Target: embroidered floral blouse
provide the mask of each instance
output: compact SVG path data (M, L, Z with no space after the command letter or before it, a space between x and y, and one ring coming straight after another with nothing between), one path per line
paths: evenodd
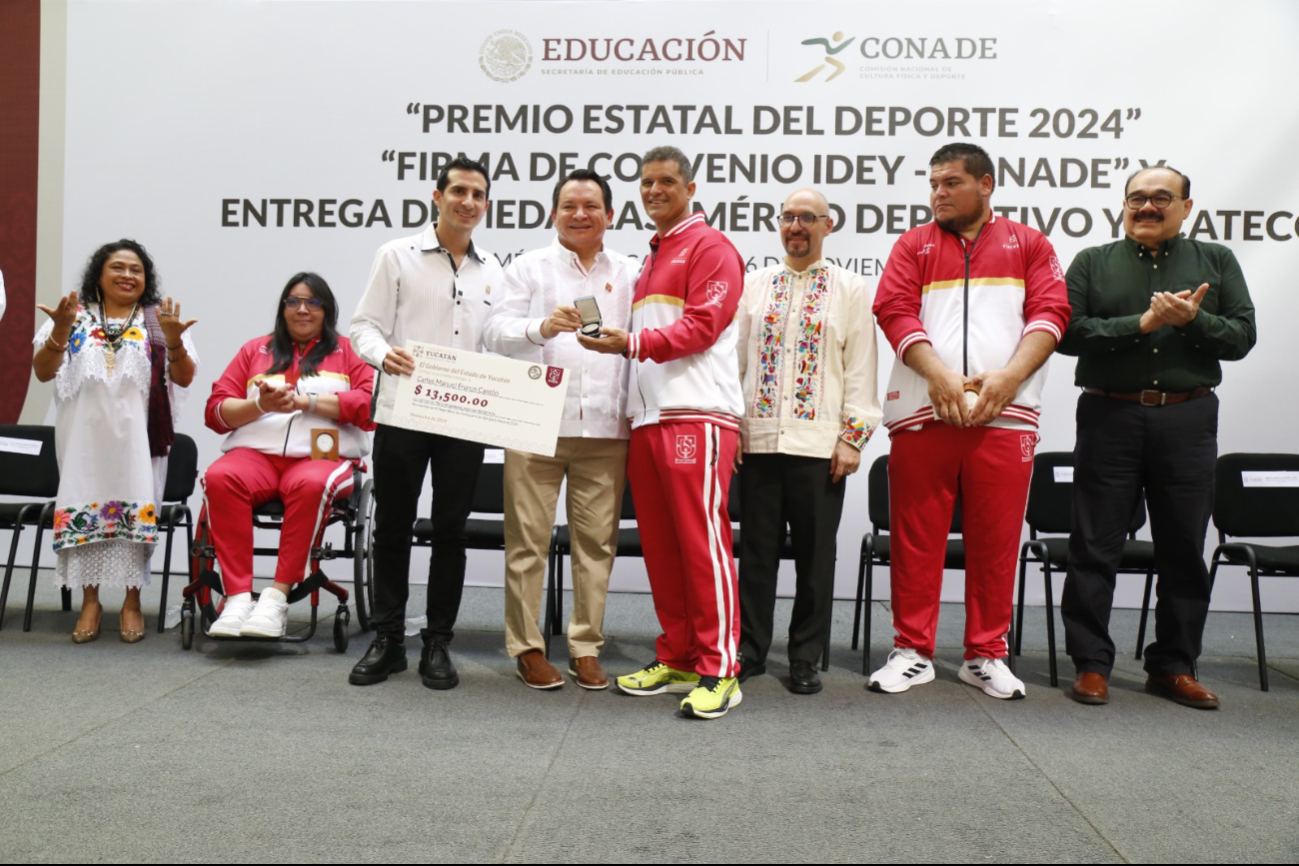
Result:
M110 353L109 342L96 308L79 307L68 343L67 355L56 376L56 445L60 466L60 487L53 519L53 546L56 551L101 541L122 540L146 544L156 543L159 474L149 454L147 435L147 406L151 377L152 347L140 314L122 334ZM185 391L170 382L173 418L178 417ZM33 343L42 345L52 332L52 319L39 330ZM181 339L191 356L197 358L188 330Z

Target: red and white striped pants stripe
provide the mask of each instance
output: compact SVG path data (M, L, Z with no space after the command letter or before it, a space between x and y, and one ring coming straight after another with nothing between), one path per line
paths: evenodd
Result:
M739 671L736 656L739 634L738 579L733 557L731 524L726 509L738 440L737 431L711 422L674 422L644 426L632 431L627 469L656 610L663 632L656 642L656 659L672 667L709 676L732 677Z
M897 646L911 648L931 659L934 654L946 546L957 493L962 497L962 526L966 557L965 580L965 659L1006 657L1018 554L1037 436L1035 431L986 427L960 428L932 421L919 430L893 433L888 467L891 529L891 599Z
M277 497L286 506L279 539L279 554L275 580L287 584L299 583L308 575L310 550L323 531L334 498L350 496L353 485L353 463L269 455L251 449L237 448L221 456L201 475L205 512L227 596L252 590L254 533L252 514L253 508Z

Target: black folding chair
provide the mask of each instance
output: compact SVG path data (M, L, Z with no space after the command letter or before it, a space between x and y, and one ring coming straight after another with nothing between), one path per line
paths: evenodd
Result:
M873 570L876 565L888 567L890 563L888 455L884 454L875 460L868 474L868 512L873 530L863 536L860 554L859 571L854 610L854 620L852 649L856 650L859 629L863 635L862 656L862 675L870 675L871 618L868 609L863 617L863 604L869 605L873 592ZM945 548L944 570L965 570L965 546L963 540L949 538ZM959 494L954 509L949 535L959 535L962 530L961 520L962 510ZM1013 652L1008 658L1010 669L1014 671L1015 662Z
M503 462L485 462L479 474L471 509L471 514L488 515L492 517L470 517L466 523L466 549L503 551L505 547L504 524L504 495ZM433 526L431 518L418 518L413 528L414 546L431 547L432 543Z
M37 501L0 502L0 529L9 529L12 533L9 555L0 592L0 626L3 618L21 534L25 526L35 526L37 530L33 553L23 631L30 631L32 612L44 530L53 526L54 501L59 485L59 472L55 448L54 427L30 425L0 425L0 491L0 495L23 497ZM63 610L71 610L70 595L65 588L63 595Z
M1299 537L1299 455L1234 453L1220 456L1216 465L1216 487L1213 520L1219 532L1219 543L1213 553L1210 580L1212 586L1220 565L1242 566L1248 569L1251 585L1260 685L1262 691L1269 691L1259 584L1259 577L1299 577L1299 545L1276 546L1245 542L1227 542L1229 536L1262 538Z
M1030 528L1030 539L1022 545L1019 560L1018 600L1014 655L1021 654L1027 569L1030 564L1040 564L1044 577L1045 603L1050 680L1053 687L1058 685L1052 575L1067 568L1069 535L1072 525L1073 484L1073 452L1041 452L1035 456L1025 520ZM1135 534L1145 523L1144 497L1139 495L1128 528L1129 532L1117 573L1145 575L1146 579L1136 647L1136 659L1141 660L1147 624L1147 610L1152 589L1155 564L1153 543L1136 540ZM1056 537L1039 537L1041 533L1053 533Z
M740 472L736 471L732 477L728 501L728 515L733 526L733 553L736 558L740 557L742 528L741 521L741 506L739 477ZM786 526L784 540L780 554L780 559L792 561L796 558L788 526ZM829 668L830 644L828 635L827 642L822 654L821 669L826 672Z
M178 432L169 454L164 491L158 515L158 527L166 537L157 630L161 635L165 630L165 615L171 569L171 555L176 527L184 527L186 534L186 552L193 548L193 517L187 502L194 492L197 476L197 448L193 438Z

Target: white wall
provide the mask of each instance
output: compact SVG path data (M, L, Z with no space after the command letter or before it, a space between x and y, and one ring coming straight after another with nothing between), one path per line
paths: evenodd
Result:
M875 276L900 231L854 231L858 206L907 209L927 202L926 160L941 143L967 136L904 124L891 135L835 134L836 111L879 106L886 133L889 113L948 117L951 109L993 109L988 134L972 133L994 156L1048 171L1023 185L1004 178L993 205L1072 213L1067 228L1093 222L1085 236L1069 236L1057 218L1049 234L1062 260L1115 236L1102 210L1119 211L1123 178L1142 161L1166 160L1193 177L1196 209L1210 212L1219 235L1240 257L1259 313L1259 345L1245 361L1226 365L1220 432L1221 451L1295 450L1295 410L1276 383L1294 353L1278 323L1297 312L1282 266L1294 260L1295 217L1275 221L1281 241L1237 217L1227 239L1223 212L1299 213L1299 182L1287 168L1299 114L1270 95L1290 82L1290 45L1299 29L1299 7L1292 3L1147 2L1135 16L1131 3L999 2L711 2L246 2L180 3L71 0L67 6L65 139L41 145L65 149L62 238L41 238L61 249L62 279L39 286L45 298L72 287L88 254L103 241L128 235L145 242L158 263L164 285L200 323L195 335L204 366L181 428L198 439L204 466L217 455L219 438L201 425L208 384L245 340L270 329L277 293L290 273L307 268L324 274L348 311L358 299L375 249L386 240L420 230L401 227L403 201L428 202L433 182L418 176L419 153L511 154L520 178L499 177L491 191L497 207L517 215L524 200L548 204L553 178L530 179L529 164L569 152L580 166L597 154L637 154L665 142L718 160L796 156L805 173L788 183L700 176L697 202L728 207L726 230L743 254L758 262L781 253L775 234L752 230L754 204L774 207L794 185L817 185L850 216L826 251ZM685 105L696 119L710 106L721 120L729 109L737 135L706 130L449 132L445 122L423 131L424 106L568 106L581 124L584 106L593 106L606 128L608 105L666 107L674 122ZM317 218L321 199L385 202L394 225L316 228L286 225L223 227L224 200L302 199ZM658 51L711 53L710 38L731 41L731 61L565 62L580 40L609 38L643 51L648 38ZM1073 438L1072 358L1055 357L1045 400L1041 449L1070 450ZM839 593L851 596L866 512L864 476L852 483L840 536ZM531 47L530 67L517 81L489 78L483 46L502 30L516 31ZM502 258L549 242L546 229L501 228L481 229L479 242ZM867 158L862 183L816 183L811 168L830 155ZM795 81L822 62L825 50L801 43L819 37L852 44L835 55L847 68L836 80ZM975 46L977 58L889 60L862 55L906 46L906 39L955 54ZM609 232L608 245L639 256L650 231L627 227ZM500 585L500 556L472 556L471 581ZM1223 581L1214 600L1221 609L1248 606L1240 581ZM1265 590L1270 609L1299 610L1299 591L1278 587ZM619 562L615 586L644 587L641 563ZM639 210L634 182L614 180L615 207ZM793 129L759 135L754 114L789 116ZM1057 120L1065 136L1031 137L1042 116ZM1086 165L1089 182L1062 189L1059 177ZM889 447L882 433L864 452L869 462ZM947 598L961 598L961 575L949 575ZM1140 603L1136 590L1124 585L1119 603ZM881 387L893 363L887 349L881 358ZM1092 111L1092 138L1080 137ZM1123 130L1101 127L1113 115Z

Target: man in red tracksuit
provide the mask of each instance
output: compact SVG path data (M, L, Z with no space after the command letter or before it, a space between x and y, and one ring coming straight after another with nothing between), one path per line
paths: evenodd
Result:
M991 214L994 166L984 150L972 144L950 144L940 149L929 162L933 223L908 231L895 245L877 290L873 309L877 320L897 354L884 403L884 422L892 437L889 467L892 552L891 590L896 640L887 664L870 676L869 688L891 694L934 679L933 660L946 541L957 494L961 494L966 563L966 625L961 680L998 699L1023 698L1026 689L1005 664L1017 554L1034 455L1045 364L1068 326L1070 311L1063 271L1048 240L1037 231Z
M726 502L737 449L742 400L734 322L743 288L744 263L732 244L689 207L695 190L689 160L676 147L658 147L644 155L641 177L641 198L657 229L633 296L631 328L603 327L599 338L577 337L583 346L594 351L620 353L632 360L627 407L632 426L628 465L647 570L661 627L654 663L616 681L621 690L632 695L689 692L680 704L683 714L716 719L741 702L736 655L739 627L738 588Z

